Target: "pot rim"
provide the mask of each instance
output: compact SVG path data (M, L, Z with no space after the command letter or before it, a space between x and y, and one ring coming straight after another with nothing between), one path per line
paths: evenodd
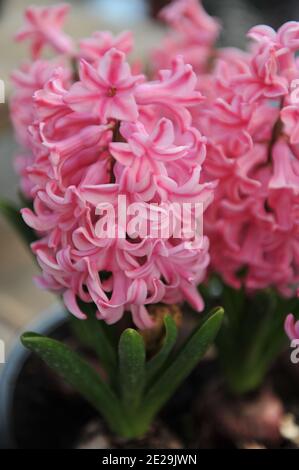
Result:
M40 314L31 322L25 327L20 329L9 351L8 356L0 375L0 449L15 448L12 429L11 415L13 404L14 391L17 380L26 360L30 356L31 352L22 345L19 339L20 335L26 331L33 331L40 334L48 334L64 323L68 317L66 312L61 304L57 303L52 306Z

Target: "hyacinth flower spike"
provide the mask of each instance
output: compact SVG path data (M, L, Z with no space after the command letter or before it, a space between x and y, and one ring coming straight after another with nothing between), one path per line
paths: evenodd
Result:
M40 274L35 280L38 286L58 294L69 312L76 336L98 357L98 368L94 367L63 343L29 332L22 336L22 343L40 357L88 400L99 412L114 433L129 438L145 435L157 414L196 365L215 338L223 318L223 310L219 308L200 318L197 326L183 345L178 340L179 328L171 314L174 304L189 302L198 313L204 309L204 303L196 285L204 280L209 262L209 241L203 234L198 241L194 235L183 231L176 237L162 231L162 221L156 222L154 237L138 235L131 229L133 214L129 214L128 224L123 225L122 214L117 212L119 197L125 198L129 205L139 204L143 208L164 204L164 208L174 203L196 202L206 211L213 198L216 181L203 181L202 172L206 154L206 140L193 123L192 109L204 100L197 88L197 77L191 66L179 55L152 80L131 68L127 55L132 49L132 34L125 32L115 37L110 32L98 32L76 44L61 30L69 8L64 5L56 7L31 7L26 10L24 28L15 36L18 41L31 40L31 61L12 74L14 91L10 105L12 120L21 149L15 159L22 192L22 213L11 204L1 201L0 210L19 231L30 246L40 268ZM157 331L160 337L155 350L149 353L145 333ZM41 55L46 45L57 53L53 59L44 59ZM163 307L165 313L159 323L159 311ZM105 233L105 222L111 227Z

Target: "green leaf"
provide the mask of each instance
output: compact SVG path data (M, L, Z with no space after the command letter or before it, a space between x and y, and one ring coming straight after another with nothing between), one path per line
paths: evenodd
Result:
M22 334L21 340L24 346L40 356L50 368L56 372L72 386L102 414L113 431L118 434L126 434L128 426L120 402L109 386L105 383L94 369L76 353L62 343L44 336L29 332Z
M140 404L145 380L145 347L143 338L136 330L129 328L122 333L119 343L119 378L123 403L130 414L132 412L133 414Z
M102 320L98 320L95 315L95 310L92 305L80 302L80 307L87 316L87 320L79 320L71 314L71 324L76 335L81 342L95 352L99 358L101 363L111 378L115 377L115 372L117 369L117 350L110 338L108 330L113 328L105 324Z
M147 371L147 384L151 383L154 378L161 370L165 364L175 344L177 337L177 330L176 323L170 315L166 315L164 319L165 333L163 344L159 352L148 362L146 367Z
M24 221L21 215L19 208L12 203L4 200L0 200L0 212L5 218L11 226L15 228L16 230L26 243L27 245L37 240L37 237L35 233Z
M143 412L149 421L169 399L175 391L187 377L198 363L214 340L217 334L221 324L224 312L222 308L218 307L208 315L208 319L204 320L186 342L177 355L176 359L174 359L161 377L156 381L143 400Z

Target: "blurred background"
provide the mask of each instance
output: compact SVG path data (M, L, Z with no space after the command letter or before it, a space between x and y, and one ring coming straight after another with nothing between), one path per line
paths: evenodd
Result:
M41 311L49 307L56 300L52 295L40 291L33 285L32 278L37 270L28 250L4 220L0 218L0 338L9 345L18 331ZM106 29L116 32L125 29L132 29L135 34L136 44L135 55L146 61L149 55L149 50L160 41L164 33L164 27L157 19L157 13L161 7L170 2L163 0L71 0L73 9L66 27L67 32L77 38L88 36L95 30ZM17 180L13 168L13 158L16 148L9 122L8 107L10 92L9 75L26 55L26 48L13 43L12 36L22 23L22 15L24 8L32 3L43 5L57 4L59 1L35 0L0 0L0 79L4 80L6 88L6 104L0 104L0 197L16 200L17 190ZM202 2L209 13L220 18L224 27L220 44L244 47L245 35L248 29L255 24L266 23L276 28L287 20L299 20L299 0L207 0Z

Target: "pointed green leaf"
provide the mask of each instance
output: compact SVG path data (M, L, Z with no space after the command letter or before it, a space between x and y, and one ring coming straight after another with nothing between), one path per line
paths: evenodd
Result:
M0 200L0 212L5 218L11 226L15 228L16 230L26 243L27 245L37 240L37 237L35 233L24 221L20 213L20 209L12 203L4 200Z
M177 337L177 330L176 323L170 315L166 315L164 319L165 332L165 336L162 347L158 353L148 362L146 367L147 371L147 383L151 383L153 379L161 370L165 364L175 344Z
M220 327L224 313L223 309L219 307L212 311L208 317L195 331L190 337L180 351L175 359L148 392L143 401L143 412L147 418L154 416L169 399L176 390L192 371L214 340Z
M128 328L122 333L119 344L119 373L122 399L125 406L128 410L134 412L140 403L145 380L145 347L143 338L136 330Z
M56 372L72 386L102 414L113 431L119 433L126 432L127 424L119 401L108 385L103 381L98 373L85 361L76 353L62 343L44 336L29 332L22 335L21 340L24 346L40 356L44 360L46 364Z

